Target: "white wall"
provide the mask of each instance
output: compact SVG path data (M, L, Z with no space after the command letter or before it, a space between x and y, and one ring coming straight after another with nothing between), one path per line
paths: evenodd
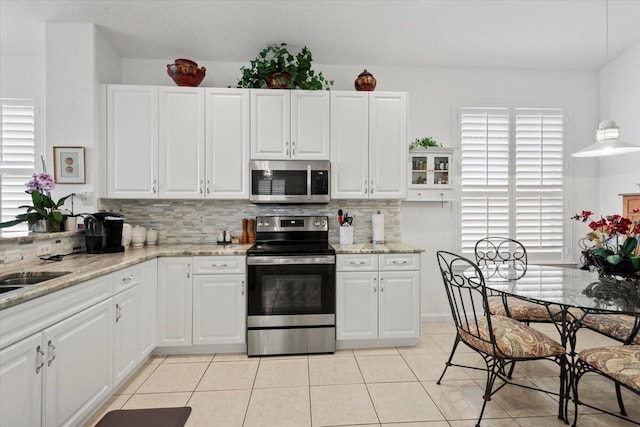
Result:
M593 132L593 123L597 121L598 101L598 77L596 72L463 69L388 67L367 68L377 79L377 91L409 91L409 140L425 136L433 137L445 146L459 147L459 141L455 133L455 118L453 112L456 105L488 105L566 108L569 116L566 151L570 153L588 145ZM386 233L401 233L403 241L425 248L422 258L422 313L425 320L446 319L450 314L435 257L436 250L459 250L455 237L458 203L435 203L414 202L402 204L402 230L386 230ZM573 168L574 160L569 158L567 166L568 177L573 172L577 178L569 180L568 187L572 188L573 198L567 201L567 217L577 209L595 209L597 202L592 195L597 182L597 175L582 167L586 163L582 159L579 168ZM122 83L172 85L173 81L166 75L166 65L174 61L122 59ZM200 86L235 86L243 63L200 62L207 68L207 76ZM352 90L354 80L364 67L325 65L317 64L314 68L335 81L334 90ZM572 224L567 218L567 223L572 225L567 241L574 242L574 227L579 231L580 225ZM587 160L594 169L598 163L594 160Z
M601 70L600 75L601 101L600 108L600 120L608 118L616 122L620 129L620 138L626 141L640 144L640 43L617 58L609 64L608 87L605 82L605 69ZM616 214L621 214L622 200L619 193L640 193L640 152L600 158L598 167L599 185L599 208L593 211L603 215ZM605 92L608 89L608 117L606 117ZM594 136L597 125L595 122L592 127Z

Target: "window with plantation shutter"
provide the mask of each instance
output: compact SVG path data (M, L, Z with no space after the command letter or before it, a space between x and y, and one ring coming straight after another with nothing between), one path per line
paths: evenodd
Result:
M563 111L558 109L482 108L460 108L459 113L461 140L461 247L464 254L471 255L476 242L483 237L498 236L515 238L523 243L531 260L562 260L564 234L563 169Z
M36 168L36 158L39 153L36 128L36 106L34 100L6 99L0 99L0 217L2 222L14 219L17 214L26 212L24 208L19 210L19 206L30 205L31 201L29 194L25 193L25 183L30 179ZM12 227L0 229L1 237L10 237L14 235L24 234L27 230L27 224L23 223Z

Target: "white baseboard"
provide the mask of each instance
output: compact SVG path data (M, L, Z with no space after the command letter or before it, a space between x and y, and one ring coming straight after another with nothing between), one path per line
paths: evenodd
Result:
M453 320L451 315L450 313L448 314L422 314L421 318L421 322L427 323L442 322L452 322Z

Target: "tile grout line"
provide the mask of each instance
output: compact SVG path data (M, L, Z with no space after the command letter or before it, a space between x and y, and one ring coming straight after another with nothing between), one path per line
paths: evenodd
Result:
M247 403L245 410L245 412L242 423L242 426L245 426L249 408L255 387L255 384L257 380L257 376L260 369L260 366L262 362L262 357L258 358L258 365L256 368L254 379L250 390L250 394Z
M355 354L355 352L353 352L355 361L363 381L366 390L368 395L379 425L382 425L379 414L374 402L373 401L368 385L361 368L357 358Z
M191 392L191 393L184 406L187 406L193 397L198 387L212 363L215 356L215 352L211 358L211 359L208 363L200 378L194 387L194 388Z

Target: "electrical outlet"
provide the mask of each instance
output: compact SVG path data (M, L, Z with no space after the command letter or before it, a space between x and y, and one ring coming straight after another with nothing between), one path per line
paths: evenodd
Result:
M5 263L21 261L22 259L21 251L19 249L15 250L5 251Z
M52 249L51 248L51 244L49 243L45 244L39 245L37 247L37 256L41 256L51 254Z

